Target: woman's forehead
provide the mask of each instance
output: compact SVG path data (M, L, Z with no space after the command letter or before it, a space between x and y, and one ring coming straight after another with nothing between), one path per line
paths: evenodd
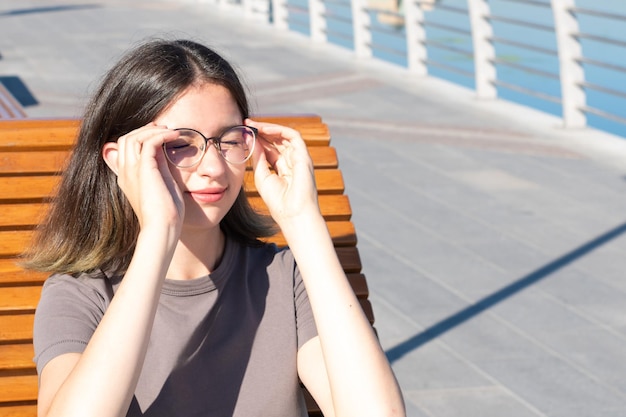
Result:
M156 124L164 125L170 128L191 128L208 135L212 135L226 127L242 123L242 116L240 110L230 91L222 85L211 83L203 83L198 85L193 85L182 92L155 120Z

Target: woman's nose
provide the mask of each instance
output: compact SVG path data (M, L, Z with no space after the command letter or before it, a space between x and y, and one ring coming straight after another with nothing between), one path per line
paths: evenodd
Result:
M216 177L222 175L225 171L226 167L225 164L227 163L223 157L222 157L218 148L213 142L209 142L205 153L202 158L197 168L198 173L212 177Z

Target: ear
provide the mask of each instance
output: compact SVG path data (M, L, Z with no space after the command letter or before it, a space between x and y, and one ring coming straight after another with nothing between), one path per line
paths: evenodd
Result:
M105 162L112 171L118 176L118 142L106 142L102 148L102 156Z

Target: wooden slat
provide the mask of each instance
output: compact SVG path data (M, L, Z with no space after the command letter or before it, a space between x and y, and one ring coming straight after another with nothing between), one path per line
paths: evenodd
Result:
M37 397L37 391L38 383L36 375L26 375L24 376L6 376L0 378L0 402L34 401Z
M0 404L0 417L37 417L37 408L35 404L16 404L11 403L7 404Z
M2 133L0 137L0 149L68 149L75 142L79 121L70 119L68 120L61 120L54 124L49 120L31 120L18 123L22 121L0 121L0 129ZM298 129L308 146L327 146L330 141L330 134L327 126L318 122L299 123L287 118L259 118L257 120L283 124Z
M5 130L19 130L40 129L49 130L47 129L68 128L78 129L79 124L79 119L67 118L69 119L50 119L42 118L38 119L28 118L30 119L0 121L0 129Z
M0 199L9 200L24 200L41 199L50 197L58 185L61 177L54 175L43 175L41 176L10 176L6 177L0 176ZM315 178L319 194L341 194L344 190L344 185L342 176L340 171L336 169L315 170ZM246 173L245 188L252 194L256 194L256 188L254 184L253 175L250 171Z
M32 271L25 271L16 264L16 259L8 258L0 258L0 284L38 283L43 282L48 275L47 273L36 272Z
M344 190L344 184L342 175L340 170L336 169L323 169L314 171L316 185L319 195L330 194L343 194ZM254 179L253 173L250 171L245 173L244 183L244 187L248 195L258 195Z
M49 175L44 176L36 176L0 177L0 199L5 200L13 200L40 199L49 197L58 185L60 177Z
M57 174L67 161L70 155L70 150L53 150L41 151L30 148L25 150L0 152L0 174L5 175L10 174L14 175L25 174ZM309 147L309 153L316 169L332 169L338 167L337 155L335 148L327 146Z
M326 146L322 147L312 147L308 148L309 153L312 160L315 168L317 169L334 168L338 168L338 160L336 151L335 147Z
M28 314L20 314L0 315L0 343L13 342L23 342L32 341L33 333L34 313L30 313Z
M77 129L73 127L62 127L43 129L45 128L19 129L7 129L2 127L2 123L0 123L0 130L2 133L0 136L0 150L11 150L15 151L32 149L43 150L66 150L70 148L75 141Z
M328 221L327 226L334 244L336 247L347 246L356 246L356 234L353 223L349 221ZM268 241L282 247L287 245L286 241L280 230L277 234L264 240Z
M346 275L348 279L353 290L359 299L367 299L369 296L369 289L366 280L365 276L361 273L348 273Z
M35 365L33 362L34 352L33 345L29 343L27 344L14 344L0 345L0 372L5 371L14 371L35 370Z
M34 151L11 152L0 152L0 171L3 175L8 174L53 174L59 172L64 165L69 155L69 151L56 150L46 151Z
M6 287L0 287L0 312L33 312L35 309L39 301L42 287L39 285L34 285L32 286Z
M48 208L49 204L47 203L9 203L1 205L2 215L0 218L0 227L9 227L32 226L39 223Z
M360 258L358 251L356 247L340 247L336 249L338 257L343 268L346 273L357 273L361 272L362 266Z
M2 204L3 215L0 219L0 227L11 227L32 226L38 223L49 206L49 203L20 203ZM322 213L328 220L349 220L351 216L351 207L347 195L330 195L320 195L318 199ZM265 204L260 197L252 196L248 198L252 206L260 212L267 214L268 212ZM16 252L7 252L0 239L0 255L14 254Z
M372 326L375 322L375 317L374 315L372 306L370 301L366 299L360 299L359 301L362 308L365 314L369 321Z
M14 257L22 253L27 246L31 242L32 231L22 230L13 231L0 231L0 256L7 257Z
M345 221L350 220L352 212L348 197L345 195L320 195L318 198L321 211L326 221ZM249 200L252 207L260 213L264 214L268 214L268 210L263 200L259 197L250 197Z

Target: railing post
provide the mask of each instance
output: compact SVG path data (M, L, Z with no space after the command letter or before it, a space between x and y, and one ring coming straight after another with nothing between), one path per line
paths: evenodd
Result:
M575 5L574 0L551 0L554 19L560 69L560 75L563 119L565 127L572 128L578 128L586 126L586 116L583 109L586 105L586 95L583 87L584 79L584 70L581 63L576 60L582 56L582 48L576 36L579 32L578 22L571 10Z
M288 30L288 17L287 0L271 0L272 14L272 18L273 26L277 29L284 30Z
M424 25L424 13L422 9L418 4L418 0L406 0L405 9L405 24L407 48L407 57L409 70L417 75L424 76L428 73L426 61L427 61L427 49L425 44L426 36Z
M323 0L308 0L309 10L310 25L311 39L316 42L326 42L327 38L326 30L325 7Z
M367 0L351 0L353 25L354 47L356 56L360 58L367 58L372 57L371 38L371 19L367 7Z
M495 50L491 40L493 33L492 26L489 19L490 11L489 5L487 0L468 0L468 5L471 28L474 53L475 81L475 87L478 98L487 99L493 99L497 97L497 91L494 81L496 80L495 55Z

